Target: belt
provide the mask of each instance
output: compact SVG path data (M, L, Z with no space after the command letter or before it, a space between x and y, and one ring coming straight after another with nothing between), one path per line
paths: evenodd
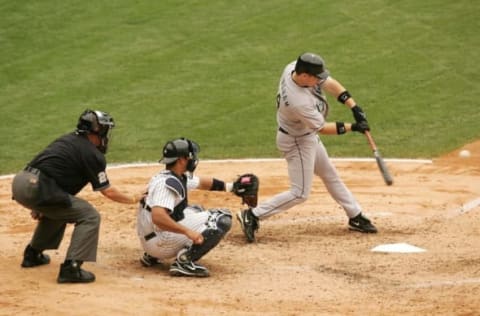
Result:
M151 232L151 233L144 236L145 241L148 241L153 238L156 237L156 233L155 232Z
M289 135L289 134L286 130L281 127L279 127L278 130L279 131L287 135ZM301 137L311 134L309 131L308 133L303 134L303 135L298 136L296 137Z
M26 171L36 175L39 175L40 174L40 170L38 169L27 165L24 169L24 171Z
M145 197L141 199L140 202L141 206L146 210L149 212L151 212L151 210L150 206L146 204Z
M278 130L283 133L288 135L289 133L281 127L279 127Z

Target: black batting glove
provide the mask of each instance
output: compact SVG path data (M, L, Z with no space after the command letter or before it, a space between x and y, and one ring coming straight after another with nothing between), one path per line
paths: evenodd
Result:
M369 131L370 129L368 122L364 121L362 122L352 123L351 128L351 130L356 132L365 133L365 131Z
M366 114L365 113L360 106L356 105L355 106L351 108L354 118L357 123L363 122L367 122Z

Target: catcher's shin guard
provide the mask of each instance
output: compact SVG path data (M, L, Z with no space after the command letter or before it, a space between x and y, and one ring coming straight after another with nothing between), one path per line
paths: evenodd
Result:
M209 227L203 231L202 234L204 238L204 242L199 245L193 245L189 250L189 254L192 261L197 261L206 254L217 245L225 235L230 229L232 224L232 217L228 211L224 210L213 210L215 211L210 211L212 214L207 225Z

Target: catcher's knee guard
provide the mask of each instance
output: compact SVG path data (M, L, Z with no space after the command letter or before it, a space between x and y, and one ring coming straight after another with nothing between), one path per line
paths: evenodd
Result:
M204 240L203 244L198 245L194 245L189 249L190 256L192 261L197 261L217 245L220 241L230 229L232 224L232 217L229 211L224 209L215 209L213 210L208 210L211 214L207 223L207 227L202 233Z
M225 234L229 231L232 225L232 217L231 213L227 210L224 209L214 210L213 214L218 214L215 217L215 224L216 222L217 229L221 230Z

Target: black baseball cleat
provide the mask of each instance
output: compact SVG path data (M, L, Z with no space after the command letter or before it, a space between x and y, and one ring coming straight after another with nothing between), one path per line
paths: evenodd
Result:
M372 224L370 220L361 213L356 216L357 217L351 218L350 218L348 223L349 225L349 229L354 231L358 231L364 233L377 233L377 228Z
M22 267L27 268L34 267L50 263L50 257L47 255L33 248L29 245L28 244L24 251L24 255L23 260L21 264Z
M244 210L237 213L236 216L247 239L247 241L251 243L255 241L255 233L259 228L259 221L258 217L255 216L252 211L250 207L249 209Z
M170 266L169 272L171 276L184 276L203 277L207 277L210 275L207 268L196 263L192 261L190 256L189 249L185 248L180 251L177 255L175 262Z
M169 270L170 275L173 276L184 276L203 277L207 277L210 275L209 272L207 268L196 263L192 261L181 262L181 261L177 259L171 266Z
M70 260L72 261L66 261L65 263L61 264L59 274L57 280L58 283L89 283L95 281L95 275L88 271L81 269L81 261Z
M150 267L158 265L162 264L161 263L158 258L152 256L146 253L144 253L142 257L140 259L140 263L145 267Z

